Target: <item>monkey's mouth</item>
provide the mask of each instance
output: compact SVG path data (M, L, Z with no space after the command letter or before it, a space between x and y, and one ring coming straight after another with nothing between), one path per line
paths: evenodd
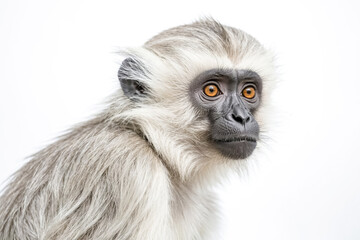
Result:
M220 139L213 139L214 144L217 148L223 155L232 159L243 159L249 157L252 153L256 147L257 143L257 138L250 136L237 136L235 137L226 138Z
M249 142L256 143L256 138L249 136L239 136L241 137L236 137L224 139L214 139L214 142L218 143L222 143L237 142Z

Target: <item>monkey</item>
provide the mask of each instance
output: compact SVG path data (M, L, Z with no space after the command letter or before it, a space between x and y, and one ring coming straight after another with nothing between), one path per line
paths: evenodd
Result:
M29 161L12 176L0 199L0 240L65 239L80 240L105 239L131 240L156 239L220 239L217 229L218 223L217 200L213 187L230 173L244 171L262 142L262 133L266 127L266 112L272 87L276 74L273 54L250 35L240 30L207 18L169 29L154 36L141 47L121 50L122 61L117 74L121 86L108 99L105 109L90 119L75 126L51 144L33 155Z

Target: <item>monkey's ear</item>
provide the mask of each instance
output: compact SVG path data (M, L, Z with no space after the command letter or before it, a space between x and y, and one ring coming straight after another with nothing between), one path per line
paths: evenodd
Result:
M135 99L143 96L146 95L146 88L143 83L136 79L138 79L142 76L144 76L144 69L141 65L141 63L133 58L126 58L122 63L119 70L118 71L118 78L120 82L121 86L122 89L125 95L131 99Z

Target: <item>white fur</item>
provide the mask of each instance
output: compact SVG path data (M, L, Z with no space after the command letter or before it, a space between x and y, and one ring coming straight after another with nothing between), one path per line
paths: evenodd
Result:
M239 172L245 169L247 160L234 161L223 156L207 141L209 130L209 122L190 102L188 92L189 84L197 75L206 70L216 68L229 68L250 69L256 71L264 80L263 108L268 99L268 90L275 77L272 57L254 38L239 30L221 25L213 20L203 20L192 24L182 26L165 31L149 41L141 48L124 50L122 54L132 58L143 67L143 71L125 70L132 78L147 85L148 97L141 99L127 99L119 89L109 100L109 107L95 118L76 127L53 144L34 155L32 159L14 175L13 180L0 199L0 240L17 239L123 239L218 239L216 232L216 199L211 188L231 171ZM259 122L261 129L265 128L264 110L260 109L255 116Z

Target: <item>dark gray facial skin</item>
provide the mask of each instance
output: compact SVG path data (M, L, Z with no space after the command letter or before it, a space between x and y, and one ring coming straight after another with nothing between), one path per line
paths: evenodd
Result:
M194 105L210 118L210 140L219 151L225 156L235 159L243 159L251 155L256 146L259 135L259 126L253 115L260 104L262 88L262 80L258 74L250 70L222 69L212 69L202 73L194 79L190 86L190 96ZM215 85L220 90L216 96L210 97L205 94L204 89L209 84ZM250 99L245 97L243 93L243 89L248 87L253 87L256 92L254 97Z

